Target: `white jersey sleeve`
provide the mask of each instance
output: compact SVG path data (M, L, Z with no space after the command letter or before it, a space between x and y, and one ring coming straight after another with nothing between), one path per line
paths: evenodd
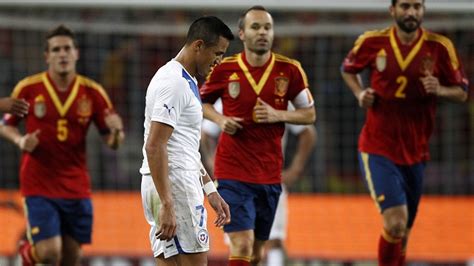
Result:
M187 88L188 85L185 79L168 79L161 84L160 89L156 91L157 95L156 94L155 100L152 111L151 117L151 121L159 122L164 123L171 126L171 127L176 128L178 121L183 109L186 105L186 99L183 88Z

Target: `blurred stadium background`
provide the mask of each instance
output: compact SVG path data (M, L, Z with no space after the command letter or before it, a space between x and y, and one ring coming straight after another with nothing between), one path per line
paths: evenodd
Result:
M43 57L44 35L51 27L64 23L76 32L81 56L78 66L79 72L103 84L124 119L127 138L125 145L118 153L109 152L101 142L95 130L90 130L88 150L88 161L94 189L95 211L94 243L86 247L84 265L152 265L147 236L148 228L143 218L139 193L140 181L138 170L142 160L144 98L147 85L155 71L179 51L190 22L201 15L218 15L237 33L237 20L240 13L256 2L245 0L212 1L208 0L109 1L105 0L33 1L0 1L0 96L7 96L22 77L45 70ZM272 12L275 22L275 51L299 60L307 73L318 111L318 142L306 169L304 178L291 189L288 265L374 265L380 221L359 177L356 154L357 139L364 117L353 96L343 84L339 74L340 64L358 35L367 30L386 27L392 23L388 13L389 1L373 0L320 1L310 0L281 1L277 0L258 1ZM474 60L474 0L431 0L426 2L427 8L424 27L449 37L454 42L471 83L469 101L462 106L440 101L436 129L431 142L432 159L427 168L424 189L427 196L422 200L420 213L409 248L408 257L411 265L474 265L474 96L473 92ZM16 243L25 229L18 192L19 151L12 145L0 139L0 265L17 265ZM222 242L222 231L213 230L209 265L225 265L226 249ZM230 47L229 54L240 51L242 45L236 40ZM287 151L289 159L296 144L292 137Z

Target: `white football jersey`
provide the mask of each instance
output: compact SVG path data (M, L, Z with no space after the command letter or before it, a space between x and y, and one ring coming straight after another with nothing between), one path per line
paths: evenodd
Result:
M158 122L166 124L170 126L174 129L168 143L168 159L170 169L176 168L188 170L198 170L200 167L200 158L199 147L201 132L201 126L203 117L202 106L197 85L197 80L189 74L179 62L172 60L159 69L152 79L147 89L146 98L144 129L143 163L140 169L140 174L150 174L150 171L145 150L145 146L149 134L150 128L152 122Z

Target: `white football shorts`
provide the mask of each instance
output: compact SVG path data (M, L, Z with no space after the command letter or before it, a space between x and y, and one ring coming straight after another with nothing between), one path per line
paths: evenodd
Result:
M155 235L159 228L159 211L161 207L161 203L153 182L151 175L142 175L141 190L143 208L145 217L151 228L150 229L149 237L154 257L159 257L162 253L166 259L177 254L207 252L209 249L209 235L207 229L207 213L204 207L204 196L199 171L192 171L176 169L169 169L169 175L177 222L177 234L171 241L164 241L157 239Z
M287 235L288 207L288 192L285 186L282 184L282 192L279 199L275 216L270 233L269 240L279 239L281 240L285 240Z

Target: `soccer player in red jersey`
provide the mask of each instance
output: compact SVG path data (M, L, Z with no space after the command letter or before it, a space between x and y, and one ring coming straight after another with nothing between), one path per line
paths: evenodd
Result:
M1 135L17 145L23 152L20 170L20 190L25 199L25 207L27 218L27 241L20 246L20 254L23 260L23 265L33 265L37 263L52 265L79 265L82 245L91 241L92 223L92 206L90 198L91 191L90 178L87 171L85 147L87 130L93 121L109 147L117 149L124 139L122 120L114 111L112 104L103 88L95 82L76 73L76 63L79 57L73 32L65 26L61 25L52 30L46 38L45 58L49 70L28 77L19 82L12 92L12 98L27 100L30 110L24 118L26 134L22 135L17 127L22 117L9 114L5 115Z
M434 125L437 98L442 98L463 103L467 98L468 81L454 47L449 39L420 27L425 9L424 0L391 0L390 13L395 22L393 26L382 30L366 32L360 36L342 64L342 77L357 99L361 107L367 110L366 121L359 138L359 156L361 171L365 177L370 194L380 211L383 221L383 230L379 241L378 254L379 265L405 265L407 239L415 219L422 190L423 171L429 156L429 141ZM363 85L357 73L366 68L370 69L370 87L364 89Z
M201 88L201 96L203 101L204 117L218 124L223 132L219 139L215 160L214 176L219 180L218 191L230 207L232 220L224 228L230 239L230 252L229 265L245 265L256 264L261 261L265 243L268 239L281 189L282 150L281 140L285 127L284 123L311 124L316 118L313 99L309 91L306 75L297 61L271 52L273 37L273 18L262 6L254 6L244 12L239 21L239 36L244 45L244 51L223 60L221 64L215 67ZM223 101L223 114L216 112L212 105L219 97ZM291 111L287 110L288 101L292 102L297 110Z

